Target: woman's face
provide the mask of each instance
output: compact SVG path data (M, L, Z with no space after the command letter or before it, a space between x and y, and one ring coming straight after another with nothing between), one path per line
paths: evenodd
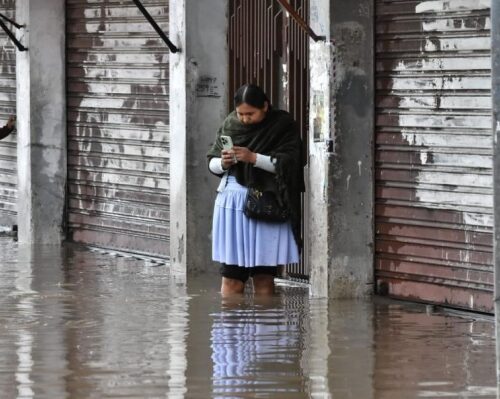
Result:
M265 117L268 110L268 104L266 101L262 109L254 107L246 103L242 103L242 104L236 107L237 115L240 121L244 124L255 124L261 122Z

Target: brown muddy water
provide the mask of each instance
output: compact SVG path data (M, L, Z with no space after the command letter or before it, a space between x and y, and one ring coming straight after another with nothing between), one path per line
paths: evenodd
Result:
M223 301L218 293L219 276L210 274L190 277L186 285L180 278L171 275L166 266L131 258L115 257L70 246L62 248L19 248L9 240L1 239L0 247L0 398L357 398L496 398L494 320L482 317L473 318L434 312L421 306L382 301L327 301L310 299L304 289L280 286L278 295L267 300L247 296Z

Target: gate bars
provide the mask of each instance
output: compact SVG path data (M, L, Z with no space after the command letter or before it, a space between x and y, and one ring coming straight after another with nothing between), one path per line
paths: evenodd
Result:
M299 13L292 7L288 1L284 0L277 0L286 10L298 24L315 42L322 41L326 41L326 36L318 36L312 29L305 21Z

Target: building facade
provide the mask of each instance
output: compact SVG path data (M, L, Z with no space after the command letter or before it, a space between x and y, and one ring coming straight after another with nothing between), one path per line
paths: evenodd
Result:
M311 40L290 13L285 12L277 0L142 1L147 10L181 51L172 54L133 2L114 0L1 0L0 12L26 25L15 33L29 51L17 51L6 35L1 34L0 115L5 121L17 106L18 132L0 143L0 224L8 229L16 224L21 242L57 243L65 239L93 246L169 259L174 270L209 270L211 207L217 181L206 172L205 153L230 105L231 90L246 80L264 85L276 104L292 111L302 125L308 160L306 171L308 190L304 198L305 273L309 276L312 296L361 297L374 293L492 313L494 292L494 158L492 85L499 73L491 64L496 48L492 41L495 13L491 1L297 0L289 2L322 40Z

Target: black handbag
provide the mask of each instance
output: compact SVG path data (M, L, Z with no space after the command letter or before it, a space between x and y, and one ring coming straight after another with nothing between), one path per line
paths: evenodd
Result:
M288 208L279 200L276 194L272 191L260 190L254 187L249 187L244 209L244 214L248 217L254 219L271 222L284 222L288 220L290 215Z

